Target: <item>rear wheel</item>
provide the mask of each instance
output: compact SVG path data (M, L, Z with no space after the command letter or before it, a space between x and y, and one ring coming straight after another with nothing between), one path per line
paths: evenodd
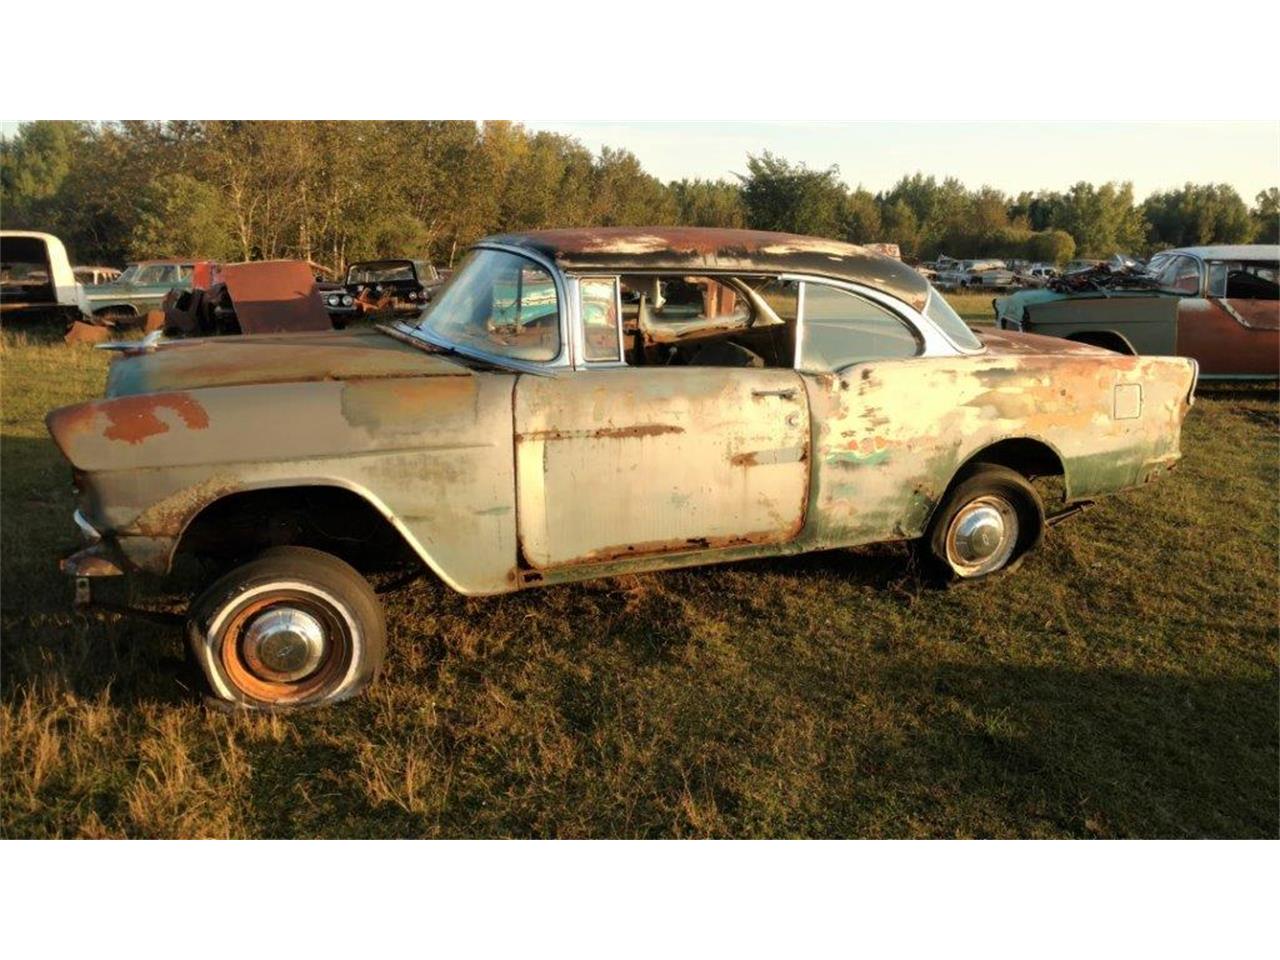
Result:
M276 547L221 577L192 604L188 630L192 651L216 697L255 708L310 706L346 699L362 690L378 673L385 651L385 623L382 609L368 581L346 563L321 551L299 547Z
M1026 554L1040 544L1044 531L1044 508L1038 493L1022 475L1008 468L992 464L977 464L970 468L954 485L935 515L926 537L931 563L943 581L949 583L976 582L1015 568Z

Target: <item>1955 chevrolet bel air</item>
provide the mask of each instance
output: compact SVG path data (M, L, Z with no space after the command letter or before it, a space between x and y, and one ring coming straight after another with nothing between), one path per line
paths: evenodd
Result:
M73 468L85 548L62 562L84 601L94 577L143 572L166 575L184 554L211 560L222 573L191 605L187 629L192 649L217 697L254 707L328 702L351 696L374 678L384 657L385 627L381 605L361 571L400 555L414 558L457 592L478 595L618 574L914 538L944 577L976 581L1011 568L1041 540L1047 516L1032 478L1061 475L1065 508L1150 481L1174 465L1197 373L1193 360L1119 355L1082 344L1013 333L974 333L913 269L862 248L823 239L740 230L619 228L535 232L484 239L421 315L388 326L314 334L263 335L154 344L112 363L105 398L52 411L47 427Z

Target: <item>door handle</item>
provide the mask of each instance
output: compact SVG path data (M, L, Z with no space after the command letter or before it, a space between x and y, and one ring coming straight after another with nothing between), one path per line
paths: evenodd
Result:
M767 390L752 390L751 394L753 398L776 397L783 399L794 400L796 396L796 388L783 388L785 389Z

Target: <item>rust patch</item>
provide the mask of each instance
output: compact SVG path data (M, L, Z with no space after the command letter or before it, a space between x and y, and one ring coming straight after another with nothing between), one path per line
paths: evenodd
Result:
M750 467L758 465L757 455L755 451L751 452L736 454L730 458L731 465L735 466Z
M700 550L716 550L774 544L785 538L780 536L778 531L763 531L731 536L711 537L700 537L648 542L638 544L604 548L593 552L581 560L574 560L574 564L582 562L607 562L634 556Z
M131 524L119 531L121 535L152 537L177 537L192 517L209 504L227 494L240 490L241 486L236 480L225 477L213 477L201 483L183 489L155 503L138 516Z
M553 430L533 431L517 435L517 442L526 442L542 440L586 439L626 439L647 437L671 434L680 434L685 432L683 427L659 424L645 424L626 427L606 427L590 430Z
M159 410L168 409L174 412L188 429L202 430L210 426L206 410L187 393L124 396L104 403L97 408L107 417L109 423L103 435L108 439L140 444L149 437L170 431L169 425L157 415Z

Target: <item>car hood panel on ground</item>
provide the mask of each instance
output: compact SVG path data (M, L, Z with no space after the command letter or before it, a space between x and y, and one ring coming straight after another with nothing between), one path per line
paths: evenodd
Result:
M315 381L338 381L363 379L470 375L466 367L372 329L350 331L208 338L181 342L146 354L122 358L113 363L108 377L107 398L166 391L184 391L198 388Z

